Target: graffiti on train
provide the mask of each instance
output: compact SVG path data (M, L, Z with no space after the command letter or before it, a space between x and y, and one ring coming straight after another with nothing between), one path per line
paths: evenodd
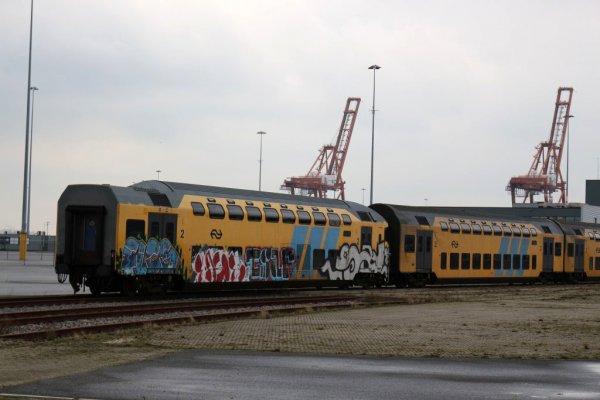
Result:
M292 248L284 248L280 249L268 247L263 248L255 247L245 248L245 258L242 249L238 247L225 250L221 247L195 246L192 251L192 263L191 280L195 283L265 281L287 280L294 276L295 270L294 264L295 260L295 254Z
M126 241L123 251L121 267L124 275L145 275L149 273L156 274L169 274L176 273L180 263L180 254L168 239L164 238L159 241L155 237L146 241L132 237L128 237Z
M380 242L376 252L369 246L363 246L362 251L356 244L345 244L335 253L337 256L332 258L328 258L320 269L321 274L331 280L353 280L357 273L380 274L387 277L389 273L389 259L388 250L385 246L384 242Z

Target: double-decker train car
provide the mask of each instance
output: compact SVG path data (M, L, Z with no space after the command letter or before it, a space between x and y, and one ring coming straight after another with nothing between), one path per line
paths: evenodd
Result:
M421 286L427 283L440 282L514 282L576 280L599 277L600 268L600 247L596 235L598 226L569 225L548 219L514 218L473 213L463 213L446 208L400 206L387 204L375 204L370 207L381 214L388 223L386 238L390 248L390 282L400 286ZM584 270L584 260L588 260L588 270Z
M56 258L56 273L61 277L67 277L76 292L86 286L94 293L117 291L132 293L200 287L207 285L249 285L253 284L326 286L332 284L344 286L355 283L366 285L380 285L388 281L388 250L383 236L388 223L372 209L353 202L160 181L146 181L127 187L104 185L69 185L58 200Z

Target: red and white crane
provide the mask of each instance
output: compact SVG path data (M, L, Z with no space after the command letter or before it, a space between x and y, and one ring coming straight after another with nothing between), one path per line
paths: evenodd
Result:
M517 197L523 197L522 203L535 203L534 196L543 194L543 203L553 203L552 194L557 191L561 193L557 203L568 204L568 184L561 171L561 164L565 140L568 134L569 121L571 117L570 110L573 93L573 88L567 87L559 87L556 99L554 115L549 139L536 147L537 151L527 175L512 177L506 189L511 192L512 205L517 204Z
M315 161L305 176L292 177L285 179L281 187L282 190L287 190L292 194L298 194L322 198L326 198L329 191L333 191L333 198L345 200L345 196L344 189L345 183L342 177L342 173L355 122L361 99L350 97L347 101L339 131L335 145L330 144L322 147Z

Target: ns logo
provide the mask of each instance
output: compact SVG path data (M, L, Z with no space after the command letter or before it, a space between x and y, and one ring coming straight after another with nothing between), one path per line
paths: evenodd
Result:
M223 234L221 230L219 229L213 229L210 234L211 238L216 239L218 240L222 238Z

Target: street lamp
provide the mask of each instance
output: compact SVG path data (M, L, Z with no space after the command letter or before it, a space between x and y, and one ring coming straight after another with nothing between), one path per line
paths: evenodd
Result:
M259 191L261 191L261 185L262 167L262 144L263 136L267 133L263 131L258 131L257 134L260 135L260 144L259 163Z
M366 190L365 188L361 188L362 192L362 203L364 206L364 200L365 190Z
M31 197L31 188L32 160L33 138L34 107L35 92L39 90L36 86L30 87L31 95L31 112L30 129L29 152L28 178L27 209L27 225L29 230L30 224Z
M25 149L24 172L23 198L22 215L22 225L19 237L19 260L26 261L27 243L27 238L29 231L28 219L29 217L29 202L28 197L29 177L29 173L28 169L30 165L29 158L30 157L29 152L30 148L29 141L30 140L29 133L30 110L31 76L32 44L33 9L33 0L31 0L29 51L28 71L27 92L27 102L26 125L26 138Z
M370 204L373 204L373 184L374 162L374 136L375 114L375 74L376 70L380 69L380 66L374 64L367 69L373 69L373 88L372 111L372 140L371 163L371 176L370 199Z
M157 173L157 180L161 181L160 180L160 173L163 171L159 170L154 171Z

